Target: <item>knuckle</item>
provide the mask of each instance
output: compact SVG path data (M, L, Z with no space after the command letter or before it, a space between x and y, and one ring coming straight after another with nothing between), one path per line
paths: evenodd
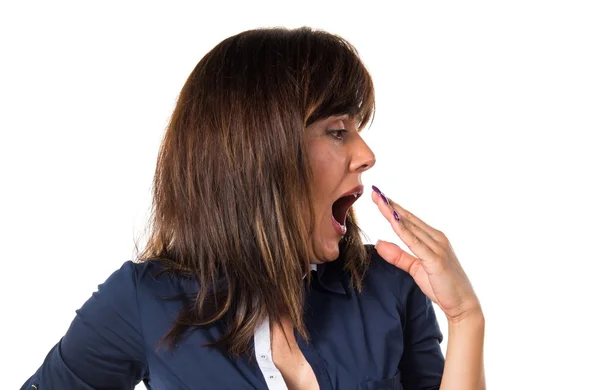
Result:
M413 236L412 240L412 245L417 246L421 245L422 243L421 239L418 236L414 235Z
M449 240L447 236L441 231L437 230L435 230L435 232L439 241L443 244L447 246L449 244Z

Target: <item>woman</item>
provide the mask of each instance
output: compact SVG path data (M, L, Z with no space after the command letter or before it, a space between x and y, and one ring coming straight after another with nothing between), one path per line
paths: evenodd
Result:
M136 262L129 261L110 276L78 311L67 333L49 353L39 369L21 389L131 389L142 380L151 389L484 389L483 344L484 320L479 301L444 235L416 217L374 188L371 199L416 257L387 241L364 247L351 206L362 193L361 174L373 166L376 158L358 133L373 116L374 96L372 81L353 46L338 36L305 28L291 30L279 28L246 31L222 41L199 62L183 87L159 153L153 189L153 211L148 242ZM450 329L446 362L440 350L441 334L431 302L437 303L447 316Z

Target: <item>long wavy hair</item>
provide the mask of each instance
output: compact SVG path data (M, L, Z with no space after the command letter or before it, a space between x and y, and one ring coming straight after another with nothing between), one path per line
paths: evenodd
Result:
M137 256L138 261L158 260L165 272L196 278L199 284L197 295L187 301L172 327L162 340L172 348L187 330L220 322L226 326L223 337L208 346L224 347L230 355L237 357L247 350L256 328L268 315L272 327L288 317L302 338L309 339L302 317L306 290L302 284L310 280L310 239L313 228L314 212L311 206L312 179L304 138L305 128L317 120L333 115L348 114L357 119L361 130L374 116L374 90L372 80L354 47L341 37L321 30L303 27L298 29L267 28L245 31L223 40L200 60L182 88L160 147L154 177L151 215L146 230L147 242ZM351 276L351 286L359 290L368 259L351 209L347 222L347 234L340 244L340 259Z

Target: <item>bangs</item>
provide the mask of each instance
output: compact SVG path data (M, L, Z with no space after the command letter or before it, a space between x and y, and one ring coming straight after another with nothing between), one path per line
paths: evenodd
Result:
M329 34L313 42L311 53L307 57L311 71L308 76L310 80L307 91L305 91L307 112L306 127L316 121L330 116L347 114L353 119L358 121L359 130L363 129L369 121L373 120L375 108L374 88L371 76L359 57L357 50L343 38Z

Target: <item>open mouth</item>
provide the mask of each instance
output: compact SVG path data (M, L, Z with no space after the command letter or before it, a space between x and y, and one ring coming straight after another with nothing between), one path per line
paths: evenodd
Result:
M332 206L332 216L335 230L340 234L345 235L347 229L345 224L347 215L349 210L352 205L362 194L363 190L363 186L358 186L353 189L335 201Z

